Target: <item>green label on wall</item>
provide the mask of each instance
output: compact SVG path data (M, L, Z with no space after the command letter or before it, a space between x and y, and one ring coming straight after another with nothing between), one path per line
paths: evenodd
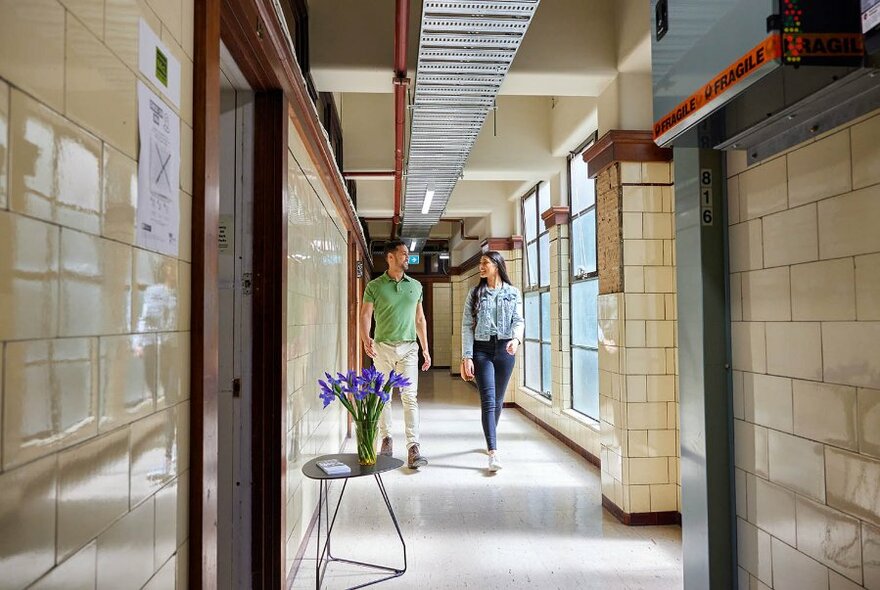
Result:
M164 86L168 87L168 57L156 46L156 64L155 73L156 77Z

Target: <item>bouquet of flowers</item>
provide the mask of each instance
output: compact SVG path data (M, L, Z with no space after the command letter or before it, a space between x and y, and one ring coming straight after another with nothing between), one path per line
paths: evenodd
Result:
M405 387L410 385L410 381L400 374L392 370L387 377L373 367L363 368L360 374L350 370L345 374L339 373L334 377L325 372L325 380L319 380L320 391L319 395L325 408L337 398L353 418L356 426L359 462L363 465L373 465L376 461L376 432L378 419L385 405L389 401L393 387Z

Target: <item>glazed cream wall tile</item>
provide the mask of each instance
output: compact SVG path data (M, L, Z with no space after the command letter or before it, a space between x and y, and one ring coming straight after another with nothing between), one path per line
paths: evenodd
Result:
M809 144L788 154L789 207L793 207L827 197L849 192L852 188L852 181L850 151L850 136L849 129L839 132Z
M181 401L189 398L189 378L190 338L188 332L176 332L174 333L165 333L158 335L158 368L156 408L160 409L167 406L172 406Z
M827 505L876 525L880 525L880 495L877 491L877 483L880 479L880 461L872 458L825 446L825 459L827 475Z
M147 582L154 572L154 503L150 501L142 504L124 516L97 538L97 577L96 590L115 590L121 588L139 588Z
M55 550L57 467L57 457L51 456L17 469L0 474L0 569L3 573L3 584L10 588L22 588L36 580L54 566Z
M59 454L59 465L57 541L58 558L62 559L76 551L108 526L116 519L127 512L129 507L129 433L127 429L122 429Z
M797 500L797 549L859 584L862 580L862 566L860 522L856 519L800 496Z
M749 169L739 176L740 182L739 190L740 204L740 211L744 220L754 219L772 213L786 209L788 204L786 169L786 157L779 157Z
M180 494L178 480L176 479L154 494L155 510L155 525L154 564L160 565L166 562L175 552L178 546L178 515L180 503L188 502L188 498Z
M25 2L17 0L1 0L0 13L3 17L0 21L0 77L10 81L61 113L64 107L65 9L55 0L36 0Z
M739 563L746 571L767 583L771 583L773 576L771 557L771 536L743 519L737 518L737 554Z
M11 101L9 208L13 211L91 233L99 234L101 203L100 181L102 160L100 141L37 101L17 90L12 90Z
M6 345L3 421L3 466L5 470L47 454L58 451L97 434L97 338L11 342Z
M855 388L808 381L793 380L793 388L794 434L817 441L854 450L858 448L857 425L858 415L865 410L857 411L857 397Z
M872 320L880 320L880 253L871 255L855 257L856 297L857 319L861 321Z
M877 353L877 344L880 340L880 322L822 322L822 357L824 368L825 381L864 387L880 389L880 357Z
M9 131L9 86L0 79L0 209L8 208L8 165Z
M0 340L53 337L57 335L58 325L58 248L60 239L58 227L0 210L0 252L5 253L0 259Z
M819 255L817 224L817 208L814 203L797 208L773 214L763 218L763 233L764 267L773 267L817 260Z
M824 200L818 204L819 220L818 229L820 258L826 259L880 252L880 232L875 231L880 224L880 185L875 185L844 195Z
M785 432L792 432L792 386L791 379L759 374L743 373L743 390L744 412L745 419L750 422Z
M183 0L146 0L162 21L163 27L167 28L173 37L178 40L181 40L182 10L182 6Z
M747 474L746 492L747 496L748 520L763 530L793 546L797 544L796 531L796 497L794 493L754 475Z
M829 590L828 571L826 567L781 541L774 538L772 542L771 558L773 565L773 590Z
M734 420L734 449L735 465L745 471L765 477L769 477L768 434L768 429L740 420Z
M851 137L852 166L853 188L858 189L874 184L880 183L880 169L877 164L880 160L880 147L877 143L876 139L880 133L880 116L875 116L853 126L850 131Z
M157 35L161 28L161 21L155 13L147 4L146 0L105 0L105 42L108 48L117 56L133 71L138 71L139 20L143 18Z
M97 38L75 19L67 19L66 33L65 102L67 115L129 156L135 157L137 153L136 79L134 73Z
M29 590L55 590L90 589L94 588L96 577L96 542L91 542L72 556L58 565L48 574L39 580L35 585L31 586Z
M795 377L814 380L822 380L823 344L821 326L818 322L768 322L766 326L767 356L767 372L776 375Z
M816 321L856 320L855 271L852 258L834 260L791 266L791 286L792 320Z
M862 527L863 562L864 586L870 590L875 590L880 587L880 527L875 527L863 522Z
M141 335L105 337L100 338L99 430L105 432L149 414L154 410L157 385L158 347L156 334L145 334Z
M61 302L59 331L61 336L70 336L108 334L119 334L131 332L131 249L126 245L76 231L61 229L61 261L60 294Z
M737 370L764 373L767 369L767 358L765 326L764 322L732 322L731 326L732 332L732 352L733 368Z
M823 446L812 441L773 430L768 430L769 465L769 479L773 482L823 502L825 498L825 473L823 453Z
M179 306L178 287L178 260L156 253L135 249L133 253L133 280L132 329L138 333L176 330L179 326L177 317Z
M744 321L787 321L791 319L791 302L789 269L784 267L742 273L742 317Z
M144 587L144 590L160 590L171 589L175 587L176 565L176 557L174 555L165 562Z
M730 264L731 272L737 272L760 269L764 266L764 257L762 235L762 220L757 219L731 226L729 234L730 254Z
M104 142L103 147L103 169L101 230L102 236L128 244L134 244L135 240L137 199L138 195L137 162Z
M91 33L99 39L103 39L104 33L104 0L59 0L72 15L87 27Z
M130 505L133 507L145 499L156 494L162 487L170 482L177 474L177 428L175 412L170 408L135 422L131 428Z
M874 389L858 389L858 431L859 435L858 448L860 452L880 458L880 428L876 428L880 421L880 390Z

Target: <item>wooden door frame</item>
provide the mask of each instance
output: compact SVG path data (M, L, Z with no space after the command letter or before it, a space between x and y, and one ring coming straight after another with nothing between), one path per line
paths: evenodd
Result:
M219 337L218 249L219 201L220 42L221 38L255 93L254 223L260 225L254 239L254 267L253 448L254 500L252 561L254 587L284 589L286 582L286 392L287 190L288 128L292 123L341 217L358 258L371 267L367 245L336 164L272 0L195 0L194 43L194 100L192 248L191 453L189 538L189 588L217 588L218 394ZM358 362L357 329L350 331L349 362ZM356 311L360 289L349 290L349 322Z

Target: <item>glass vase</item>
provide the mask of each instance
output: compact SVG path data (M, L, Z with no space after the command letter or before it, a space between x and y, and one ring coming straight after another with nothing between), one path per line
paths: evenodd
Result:
M376 444L377 430L377 420L355 420L357 444L357 452L360 465L369 466L375 465L377 458Z

